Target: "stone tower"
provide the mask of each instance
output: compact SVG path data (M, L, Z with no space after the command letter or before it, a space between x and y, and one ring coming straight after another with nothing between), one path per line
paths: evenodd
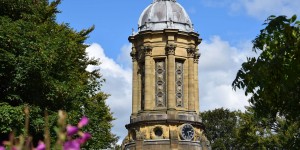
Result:
M203 135L204 127L199 117L199 96L198 73L198 62L200 55L198 48L197 48L201 41L199 34L194 32L193 25L188 15L182 6L174 0L154 0L143 12L140 17L138 25L139 32L129 37L129 40L132 44L133 77L132 96L132 114L130 118L130 124L126 125L128 132L127 136L123 142L123 149L134 150L175 150L196 150L207 149L208 144L205 136Z

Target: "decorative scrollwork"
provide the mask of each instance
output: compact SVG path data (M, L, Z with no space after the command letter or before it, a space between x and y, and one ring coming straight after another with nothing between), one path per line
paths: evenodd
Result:
M147 56L151 56L152 55L152 51L153 47L149 45L143 45L142 47L141 45L141 50L144 51L146 57Z
M139 140L143 140L147 137L146 136L145 132L137 131L136 129L136 139Z
M165 60L157 60L156 63L156 68L155 66L156 74L156 106L159 107L165 107L165 101L166 97L165 90L166 90L165 77L166 72L165 69Z
M178 45L174 44L167 44L166 49L167 54L170 55L175 55L176 46Z
M175 77L176 81L175 83L176 87L175 85L176 97L176 101L177 107L183 107L183 94L184 96L183 91L184 91L183 88L184 84L183 83L184 79L183 81L183 61L176 61L175 68L176 69L175 72Z
M204 134L203 135L203 131L201 131L195 130L195 136L194 140L197 141L201 141Z
M196 49L192 47L188 47L190 48L187 48L187 53L188 57L194 57L195 53L195 51Z
M199 61L199 59L201 55L200 53L196 53L194 57L194 63L198 63Z
M137 56L138 58L137 53L136 51L131 51L130 55L132 58L133 63L134 62L137 61Z

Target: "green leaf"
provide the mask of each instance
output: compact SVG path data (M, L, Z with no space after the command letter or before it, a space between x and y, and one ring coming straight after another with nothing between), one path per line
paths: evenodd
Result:
M290 23L296 22L294 21L297 19L297 15L293 15L290 20Z
M27 103L30 108L30 134L34 137L36 142L42 138L44 121L44 114L43 110L47 109L49 112L51 134L55 135L53 128L55 125L56 112L61 109L68 112L70 122L76 124L80 117L84 115L88 116L93 122L87 129L93 132L93 138L85 149L106 149L118 139L111 132L113 116L105 102L107 94L101 92L101 88L104 81L99 70L89 72L85 70L88 65L97 65L101 63L97 60L90 60L85 51L87 46L84 44L89 34L93 31L94 27L78 32L73 29L67 24L61 24L55 22L60 0L51 1L50 5L48 0L2 0L0 6L0 93L0 103L6 103L0 107L0 121L0 129L3 129L3 133L7 133L15 129L17 134L21 133L24 126L24 117L22 114L22 106ZM97 99L97 102L92 101Z

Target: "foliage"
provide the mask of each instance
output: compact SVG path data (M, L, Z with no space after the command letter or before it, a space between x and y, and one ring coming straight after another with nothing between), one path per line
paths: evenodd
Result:
M258 147L261 149L299 149L300 129L299 131L300 121L300 96L300 21L296 21L298 17L295 15L290 18L283 16L270 16L265 23L266 27L260 33L253 41L253 50L260 53L259 57L248 58L246 62L242 64L242 68L238 72L233 84L234 89L238 88L245 89L245 95L251 94L251 97L249 101L251 105L247 113L241 115L241 120L239 132L240 140L244 148L245 147L254 149Z
M300 122L300 52L300 21L296 21L297 17L295 15L290 18L283 16L271 16L265 21L266 28L260 31L260 35L257 36L253 42L253 50L260 53L259 58L248 58L246 62L242 64L242 68L238 72L233 84L234 89L239 88L245 89L245 95L251 94L250 102L253 107L256 117L269 118L275 121L278 116L285 118L289 121L294 122Z
M19 106L17 107L13 107L6 103L0 103L0 117L1 122L3 122L7 123L6 124L5 126L1 123L0 130L3 133L10 133L12 130L21 126L23 126L23 122L25 121L25 118L23 114L23 108Z
M203 112L201 114L203 122L206 128L206 132L205 133L208 139L211 143L212 149L225 150L232 149L243 150L245 149L254 150L261 149L259 150L276 149L300 149L300 127L299 123L295 123L291 124L287 122L285 118L277 117L275 122L266 118L263 119L255 117L254 110L249 106L245 112L237 111L231 111L227 109L222 108Z
M237 144L240 149L254 149L252 150L260 149L264 150L271 149L300 149L299 141L300 137L299 124L296 123L290 124L282 117L277 117L275 122L268 119L267 118L261 119L256 118L254 114L254 110L249 107L245 113L238 113L239 118L238 127L238 134L237 138L238 144Z
M201 113L202 120L205 125L206 129L205 135L206 135L211 144L212 149L218 149L223 150L230 149L234 149L236 144L236 129L237 119L236 112L232 112L227 109L221 108L210 111L212 110L206 111Z
M61 0L54 1L49 4L47 0L0 0L0 6L1 10L6 10L0 12L0 103L1 111L0 118L4 118L7 120L0 120L0 128L2 132L1 136L5 135L9 132L14 131L21 134L21 126L24 119L21 110L25 105L29 105L31 112L30 116L31 118L30 134L39 137L43 138L44 114L44 110L48 110L49 114L50 126L55 126L56 112L61 109L67 111L69 115L68 119L72 123L76 122L81 116L85 115L89 117L91 121L91 125L83 130L91 129L93 132L93 139L86 145L95 145L95 148L105 148L110 147L111 143L116 141L116 137L110 133L112 116L108 107L105 103L108 94L100 92L103 81L99 69L91 72L86 71L87 65L95 65L100 64L98 60L88 59L85 50L87 46L84 43L89 33L93 31L93 27L89 29L77 32L70 28L68 24L59 24L55 22L55 17L58 12L57 7Z

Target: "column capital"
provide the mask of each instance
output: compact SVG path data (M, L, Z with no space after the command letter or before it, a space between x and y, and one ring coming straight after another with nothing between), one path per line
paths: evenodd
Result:
M194 58L194 63L198 63L199 61L199 59L201 55L200 53L195 53Z
M168 55L175 55L175 51L177 46L176 44L167 44L166 47L166 51Z
M137 61L137 52L135 51L131 51L130 54L131 58L132 56L132 60L133 62Z
M151 56L152 55L152 51L153 47L149 45L143 45L142 47L141 45L141 50L144 51L145 55L147 56Z
M192 57L192 59L195 55L195 53L196 49L194 47L190 47L186 49L187 51L187 53L188 57Z

